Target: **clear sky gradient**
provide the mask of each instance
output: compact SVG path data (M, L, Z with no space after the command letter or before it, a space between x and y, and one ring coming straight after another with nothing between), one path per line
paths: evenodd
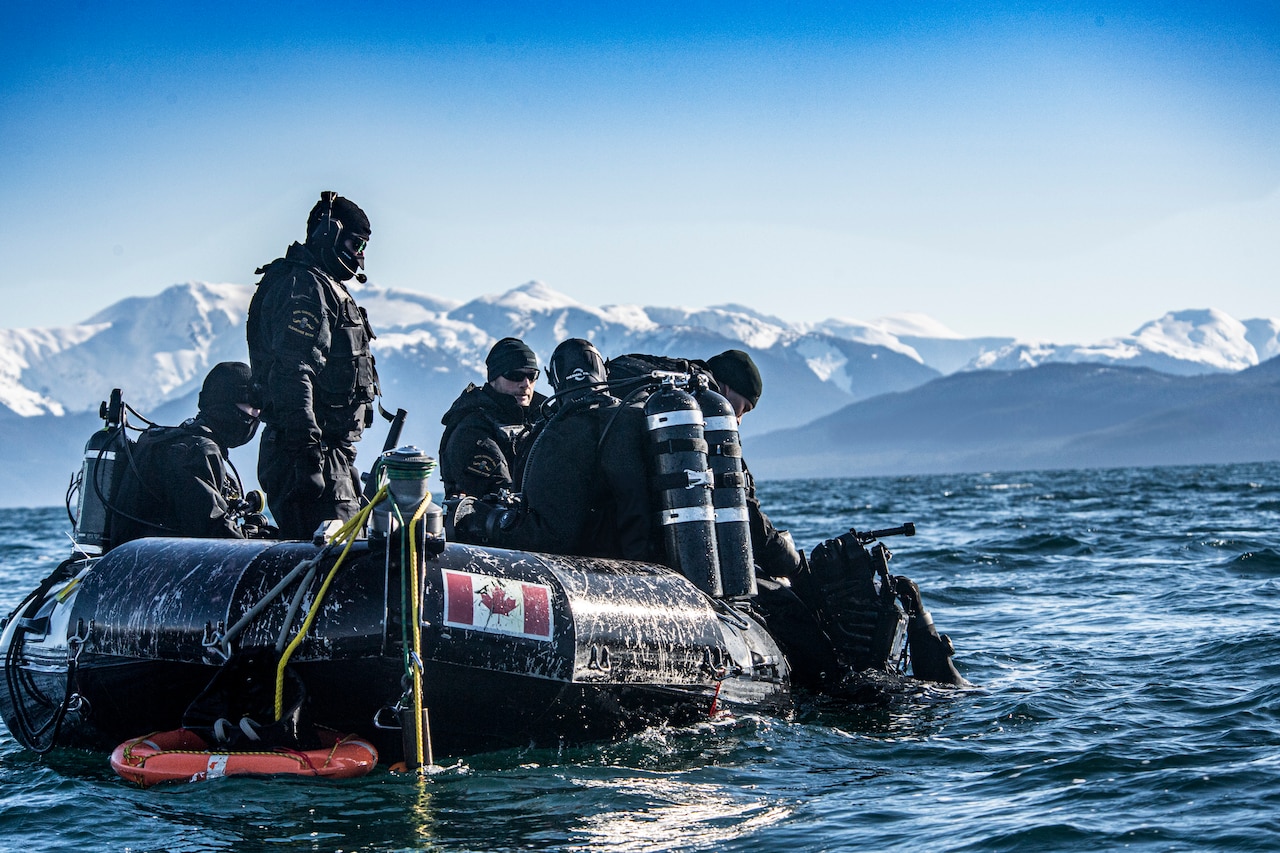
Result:
M925 311L963 335L1007 335L1078 343L1125 333L1171 309L1217 307L1239 318L1280 316L1280 7L1273 2L725 3L382 3L10 2L0 32L0 233L4 238L5 327L68 325L125 296L152 294L179 280L253 283L253 271L298 238L319 190L333 188L362 204L374 224L367 271L375 284L467 299L537 279L583 302L701 306L737 302L795 321Z

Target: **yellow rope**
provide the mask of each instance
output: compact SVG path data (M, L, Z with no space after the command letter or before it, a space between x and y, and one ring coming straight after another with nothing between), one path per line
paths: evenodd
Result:
M416 760L419 774L423 772L424 760L423 725L422 662L420 626L418 572L416 560L417 548L415 539L418 523L425 513L430 502L429 498L422 500L410 523L408 532L410 587L411 600L410 607L410 615L412 627L413 649L415 662L412 668L413 701L414 707Z
M286 648L280 659L277 669L275 691L275 720L279 721L283 714L284 675L287 664L293 653L302 642L318 614L324 597L374 506L386 496L388 490L385 484L374 496L372 500L353 517L343 524L330 540L329 545L346 539L346 544L341 554L327 575L320 589L312 603L298 633Z

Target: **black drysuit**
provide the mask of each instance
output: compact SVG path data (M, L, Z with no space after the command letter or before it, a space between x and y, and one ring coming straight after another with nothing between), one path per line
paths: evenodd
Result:
M548 421L540 427L527 452L520 487L523 501L513 523L495 532L493 544L504 547L567 554L656 562L662 559L661 540L649 491L649 450L643 408L625 406L608 394L588 392L582 397L558 400Z
M117 544L144 537L166 536L212 538L244 538L240 528L228 513L230 503L242 497L242 486L232 473L223 451L213 437L212 431L196 417L174 427L151 427L143 432L124 458L116 461L124 469L113 507L119 511L113 517L113 538Z
M801 567L800 558L790 538L776 529L768 517L761 509L756 494L754 479L747 469L745 457L742 462L746 485L747 510L750 529L753 559L764 575L772 577L792 576ZM691 360L637 353L620 356L610 360L606 365L610 381L638 380L656 370L695 374L706 377L717 392L722 390L705 361Z
M368 407L378 393L376 371L369 345L374 336L364 313L344 286L325 272L317 258L304 246L294 242L284 256L261 270L263 275L249 308L246 328L255 396L265 425L259 451L258 476L283 539L308 539L321 522L330 519L347 520L359 510L360 490L354 447L367 423Z
M487 383L482 388L472 384L458 397L441 420L445 428L441 439L439 455L440 473L446 496L468 495L478 497L495 493L502 489L515 490L514 470L522 439L529 425L529 412L538 412L546 398L535 391L529 408L521 407L515 397L500 393Z

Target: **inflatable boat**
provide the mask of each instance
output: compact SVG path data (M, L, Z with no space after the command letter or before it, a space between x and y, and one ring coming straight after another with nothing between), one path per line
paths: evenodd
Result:
M100 557L67 561L8 618L4 631L0 710L11 733L30 749L59 745L108 750L130 737L180 727L188 709L238 649L274 649L297 636L304 613L314 617L288 664L305 687L310 714L326 726L371 740L388 762L406 758L405 739L414 719L406 670L419 673L426 732L437 754L456 755L513 746L562 744L616 738L655 724L685 725L725 712L785 713L792 705L789 661L751 603L712 599L677 572L663 566L491 549L425 538L417 547L418 640L405 630L412 584L404 583L409 568L395 537L355 541L321 599L318 590L340 555L327 546L298 542L144 539L125 544ZM900 660L902 637L892 634L876 653L878 669L889 670ZM872 602L872 620L908 621L894 601ZM849 632L872 635L872 621Z
M382 486L357 518L319 533L313 541L145 538L110 548L84 520L103 516L82 501L77 554L57 567L4 621L0 649L0 712L14 737L33 751L68 745L108 751L127 740L181 728L200 731L220 749L303 748L313 725L373 743L383 762L420 767L440 757L511 747L562 745L618 738L654 725L684 725L733 713L787 714L796 683L823 691L868 671L961 685L947 638L938 636L912 582L887 574L888 551L878 537L915 532L911 525L862 535L853 530L814 549L802 589L792 592L784 581L748 578L749 591L707 590L706 572L645 563L499 549L446 540L440 511L425 488L432 461L411 447L386 452L376 473ZM88 450L82 496L100 493L91 466L108 458L97 437ZM822 663L809 659L814 643L821 647Z

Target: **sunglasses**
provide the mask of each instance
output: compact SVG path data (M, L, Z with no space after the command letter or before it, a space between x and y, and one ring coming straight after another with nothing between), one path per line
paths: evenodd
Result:
M503 378L510 382L517 383L524 381L536 382L540 374L539 370L524 370L520 371L513 371L502 374Z
M362 254L365 250L368 244L367 238L350 237L347 238L353 254Z

